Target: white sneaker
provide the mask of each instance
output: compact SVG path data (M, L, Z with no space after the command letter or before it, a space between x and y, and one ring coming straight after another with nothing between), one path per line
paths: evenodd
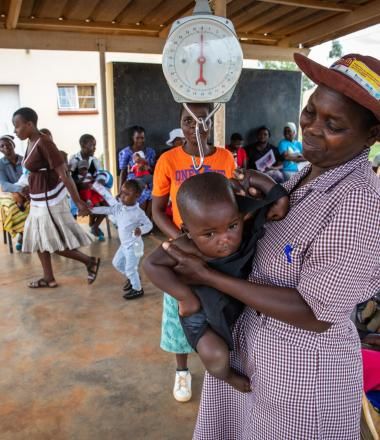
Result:
M186 402L190 400L192 396L191 385L191 373L188 371L176 371L175 384L174 383L173 394L175 399L180 402Z

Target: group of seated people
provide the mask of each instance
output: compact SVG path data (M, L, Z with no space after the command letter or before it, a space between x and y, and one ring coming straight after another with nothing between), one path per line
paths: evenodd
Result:
M22 164L23 157L17 153L13 135L5 135L0 137L0 152L3 156L0 160L0 200L1 216L3 228L13 236L17 236L16 250L21 251L24 225L29 212L29 193L27 177L27 173ZM96 143L95 137L90 134L84 134L79 138L80 151L68 158L65 152L61 150L81 198L92 208L104 205L104 200L96 191L92 190L92 184L96 181L102 183L109 191L113 185L113 177L110 172L104 170L99 160L95 157ZM143 127L136 126L131 128L131 139L128 146L121 150L119 154L120 178L120 186L127 180L135 179L140 183L142 192L138 203L151 218L151 207L152 175L156 160L156 152L153 148L145 147L145 131ZM106 216L93 214L89 218L90 232L100 241L104 241L104 234L100 226ZM170 132L170 137L166 144L168 148L182 143L182 132L179 128ZM72 214L75 218L78 213L77 206L69 199ZM47 129L39 130L52 138L51 132Z
M256 141L252 144L243 147L243 136L239 133L232 134L230 140L230 144L226 146L234 156L237 167L257 170L269 175L278 183L282 183L291 178L294 174L302 169L307 163L303 157L302 152L302 143L296 140L297 132L297 127L292 121L285 124L283 131L284 138L280 141L277 147L270 142L271 132L267 126L262 126L257 129L256 134Z
M271 142L271 130L266 126L260 126L256 132L256 141L252 144L243 146L243 136L237 132L231 135L230 142L226 147L233 155L237 167L257 170L269 175L278 183L283 183L307 164L302 154L302 143L296 140L297 128L294 123L289 122L284 125L283 132L284 137L276 147ZM0 151L4 156L0 161L0 204L2 209L3 227L13 235L18 234L16 249L21 251L23 226L27 216L29 207L27 183L21 184L20 179L25 179L21 156L16 153L13 136L7 135L0 138ZM153 174L157 156L156 150L145 145L145 129L140 126L132 126L130 130L130 139L128 145L118 152L118 165L120 173L119 188L127 180L133 179L138 181L142 191L138 201L141 207L151 219ZM90 134L84 134L79 139L80 151L72 156L67 160L67 154L62 151L67 161L68 166L81 198L91 207L102 206L104 202L101 196L90 188L94 181L100 181L106 188L111 189L113 185L113 176L107 171L102 169L100 161L95 157L96 143L95 137ZM89 221L90 231L100 241L104 241L104 234L100 226L105 217L101 215L91 215ZM166 145L166 150L183 144L184 140L182 130L177 128L170 132ZM77 208L70 200L73 216L77 215ZM45 129L40 130L51 136L50 130ZM170 215L170 205L167 213Z

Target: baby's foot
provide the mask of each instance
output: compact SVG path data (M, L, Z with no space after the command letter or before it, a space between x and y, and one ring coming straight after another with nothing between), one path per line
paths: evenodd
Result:
M232 372L229 378L225 380L227 383L237 390L243 393L246 393L251 392L250 382L248 378L245 376L240 375L236 372Z

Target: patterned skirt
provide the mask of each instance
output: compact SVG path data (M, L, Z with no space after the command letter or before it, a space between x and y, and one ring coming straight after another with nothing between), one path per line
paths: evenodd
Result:
M25 224L23 246L22 251L28 253L37 252L35 251L53 253L57 251L70 250L89 245L92 241L89 236L74 219L71 213L67 198L65 198L58 204L50 207L50 211L56 224L55 225L46 206L41 207L31 206L30 213ZM56 228L58 227L60 232Z
M25 202L25 210L21 212L14 200L11 193L0 193L0 206L3 226L4 230L8 232L13 236L24 231L24 225L29 213L29 202Z
M166 293L163 294L163 313L162 317L161 340L160 347L167 352L178 354L186 354L194 352L187 340L179 320L178 309L178 304L177 300Z

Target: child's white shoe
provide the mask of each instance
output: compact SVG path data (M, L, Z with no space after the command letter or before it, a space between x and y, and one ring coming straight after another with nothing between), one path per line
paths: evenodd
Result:
M186 371L176 371L175 382L173 390L173 394L175 399L180 402L186 402L190 400L192 396L191 385L191 374L188 370Z

